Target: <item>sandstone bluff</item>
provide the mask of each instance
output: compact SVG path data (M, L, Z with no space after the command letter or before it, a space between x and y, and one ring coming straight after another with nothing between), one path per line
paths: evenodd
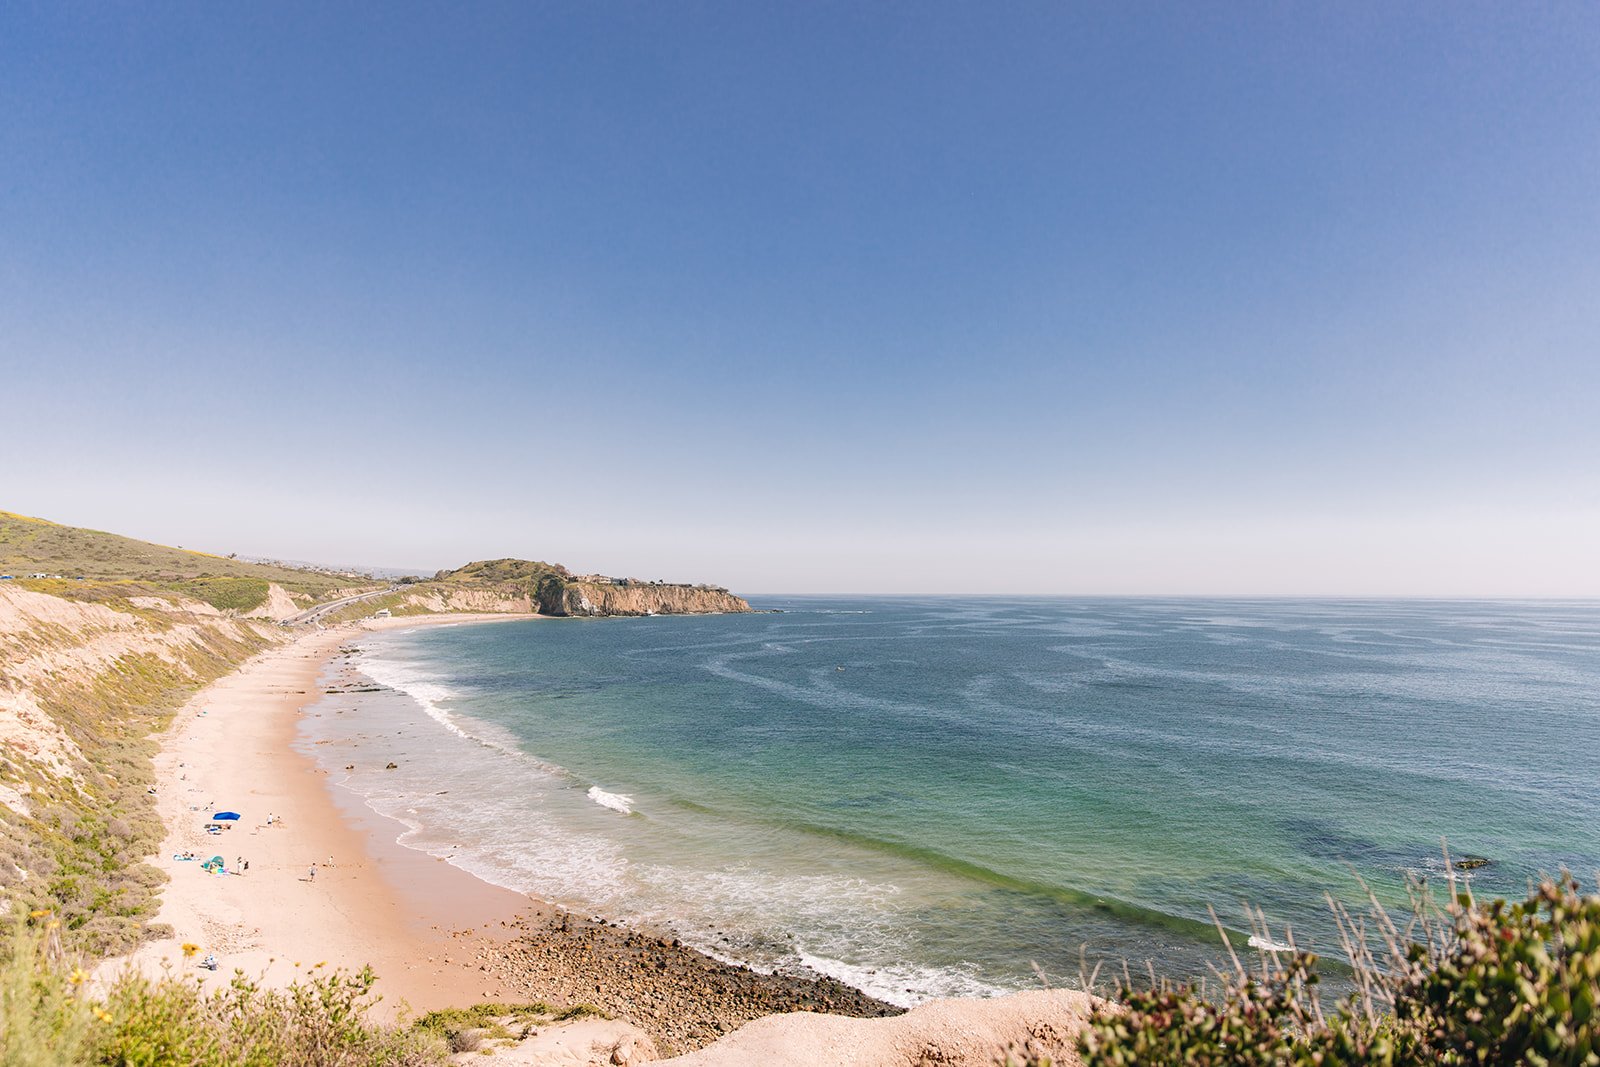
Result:
M626 616L727 613L746 613L752 610L747 601L720 587L591 575L573 575L560 564L511 559L475 562L437 575L429 585L492 594L551 616Z

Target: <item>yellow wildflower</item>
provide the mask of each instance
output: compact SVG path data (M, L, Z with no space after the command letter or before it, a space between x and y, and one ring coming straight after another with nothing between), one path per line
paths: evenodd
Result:
M109 1023L114 1019L111 1013L99 1007L95 1007L93 1010L94 1015L102 1022Z
M30 918L35 919L45 918L51 915L52 911L49 909L38 909L30 912Z
M180 947L185 958L192 957L198 951L199 946L193 943L183 943Z
M88 973L79 968L74 968L69 977L69 982L74 985L80 985L89 978Z

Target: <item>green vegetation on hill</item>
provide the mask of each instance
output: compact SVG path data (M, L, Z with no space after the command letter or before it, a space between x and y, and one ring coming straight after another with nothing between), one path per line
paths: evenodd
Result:
M563 565L510 558L472 562L453 570L439 572L435 577L436 581L497 585L505 583L516 583L535 586L549 577L565 579L570 577L570 572Z
M370 581L303 569L248 562L216 555L150 543L114 534L55 523L0 510L0 573L20 578L37 573L112 582L135 582L194 595L222 609L249 610L266 600L268 583L313 600L324 600L338 590L375 585ZM58 595L73 595L68 589L50 589Z
M190 581L173 583L169 587L206 602L221 610L230 610L242 613L251 611L268 601L270 589L269 584L265 579L224 577L220 578L198 578Z
M548 615L550 605L559 603L562 591L573 577L563 565L516 559L498 559L472 562L454 570L440 573L435 579L444 583L490 589L506 597L527 597Z
M125 611L127 597L143 594L176 593L206 602L217 609L243 614L268 602L271 585L277 584L306 607L340 594L374 586L377 582L307 569L247 562L216 555L154 544L114 534L57 524L46 520L0 511L0 572L25 587L76 601L118 602ZM30 576L41 573L52 576L38 580Z

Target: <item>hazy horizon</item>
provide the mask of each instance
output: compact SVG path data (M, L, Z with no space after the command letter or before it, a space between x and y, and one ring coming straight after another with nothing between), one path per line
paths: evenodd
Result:
M579 570L797 593L1600 598L1600 10L1588 5L1191 9L1067 7L487 4L456 12L403 4L368 9L289 4L219 11L172 3L117 10L12 4L0 14L0 508L169 544L273 558L435 569L504 555L557 561Z

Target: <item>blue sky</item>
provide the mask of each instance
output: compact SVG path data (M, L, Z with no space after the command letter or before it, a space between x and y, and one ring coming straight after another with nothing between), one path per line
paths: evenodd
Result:
M634 576L720 581L746 591L856 591L1600 595L1600 11L1591 5L593 4L5 5L0 25L0 507L210 550L432 568L484 556L525 555Z

